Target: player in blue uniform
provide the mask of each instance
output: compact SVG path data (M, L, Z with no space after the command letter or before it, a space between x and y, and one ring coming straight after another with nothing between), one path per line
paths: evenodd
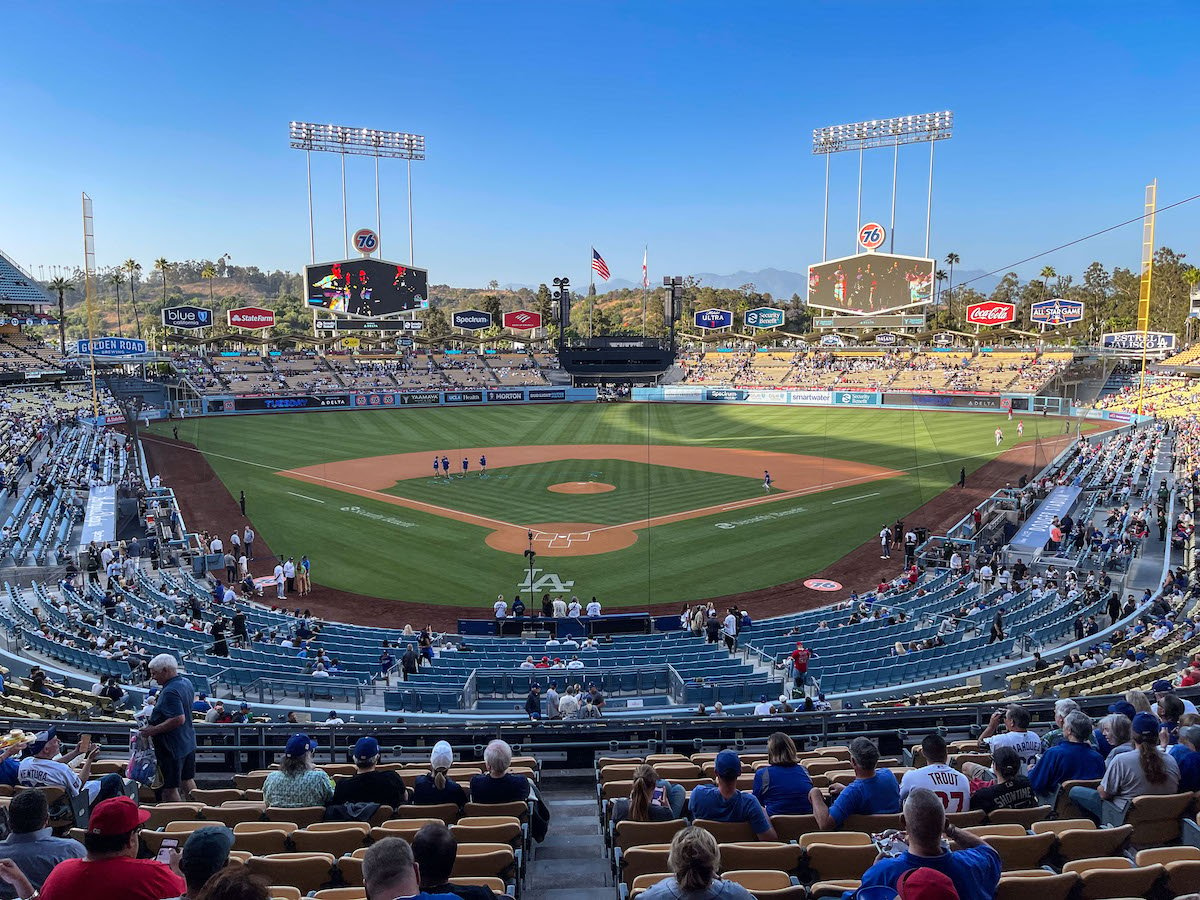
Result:
M467 477L469 465L469 461L467 457L463 457L461 463L462 473L462 477L465 478Z
M769 471L764 470L764 475L763 486L765 492L769 493L771 489L771 482L772 480Z
M486 477L487 465L487 460L486 455L481 455L480 460L480 466L481 470L480 477L482 478Z
M433 468L435 479L439 474L440 461L439 457L435 455L433 459Z
M448 456L443 455L441 462L442 471L445 478L448 482L450 480L449 471L449 461Z

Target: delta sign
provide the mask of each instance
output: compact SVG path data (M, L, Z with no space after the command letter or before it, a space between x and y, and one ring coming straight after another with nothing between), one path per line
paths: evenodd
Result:
M83 339L77 340L77 351L79 355L113 357L144 355L147 351L147 345L144 340L115 337L102 337L90 341Z
M986 301L968 306L966 319L969 324L992 326L1015 322L1016 317L1016 310L1014 304L996 301Z
M541 313L520 309L518 310L504 313L502 319L503 327L518 330L529 330L541 327L542 321Z
M228 326L245 329L260 329L273 327L275 323L275 314L273 310L252 306L228 310L227 315Z
M490 327L492 323L491 315L484 311L470 309L466 310L456 311L452 314L452 326L457 328L474 331Z
M195 329L213 326L213 316L210 310L196 306L185 305L183 306L168 307L161 310L161 321L164 326L183 329Z
M733 315L729 310L711 308L693 313L695 327L708 330L718 329L731 327L733 322Z
M744 312L744 322L747 327L759 329L771 329L783 326L785 321L785 312L780 309L764 307L754 309Z
M1032 304L1030 310L1030 321L1045 325L1057 325L1078 322L1083 318L1084 304L1079 301L1073 301L1060 298L1053 298L1047 300L1039 301Z

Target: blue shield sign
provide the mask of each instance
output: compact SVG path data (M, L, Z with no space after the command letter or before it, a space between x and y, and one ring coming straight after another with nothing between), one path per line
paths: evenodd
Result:
M167 327L186 329L195 329L209 327L213 324L212 314L210 310L196 306L186 305L165 308L161 310L162 324Z
M694 313L695 327L708 330L732 327L733 315L729 310L711 308Z
M145 340L131 339L115 337L103 337L90 341L83 339L77 340L77 354L82 355L89 355L111 357L142 355L147 352L147 346Z
M1079 322L1083 318L1084 306L1082 302L1056 298L1034 302L1030 308L1030 320L1036 323L1047 325L1055 325Z
M785 321L785 312L780 309L764 307L754 309L744 312L744 322L747 327L761 329L777 328L783 326Z

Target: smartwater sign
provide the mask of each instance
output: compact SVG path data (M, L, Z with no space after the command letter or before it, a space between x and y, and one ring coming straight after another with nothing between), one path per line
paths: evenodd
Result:
M785 312L780 309L763 307L749 310L744 313L744 322L747 327L761 329L771 329L783 326L785 321Z
M694 323L697 328L709 330L732 327L733 315L729 310L711 308L694 313Z
M196 329L210 327L213 323L212 311L197 306L185 305L165 308L161 310L162 324L167 327L186 329Z
M114 337L105 337L92 340L81 339L77 341L77 351L78 355L114 357L141 355L147 353L147 343L143 340Z

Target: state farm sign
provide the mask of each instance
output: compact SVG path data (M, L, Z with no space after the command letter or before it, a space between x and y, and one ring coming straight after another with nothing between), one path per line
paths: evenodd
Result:
M967 306L967 322L971 324L984 325L996 325L1015 322L1015 305L1008 303L993 301L988 301Z
M505 312L502 319L503 327L518 330L528 330L540 327L543 319L539 313L522 309L510 312Z
M230 310L226 313L229 327L248 329L259 329L273 327L275 323L275 314L273 310L250 306Z

